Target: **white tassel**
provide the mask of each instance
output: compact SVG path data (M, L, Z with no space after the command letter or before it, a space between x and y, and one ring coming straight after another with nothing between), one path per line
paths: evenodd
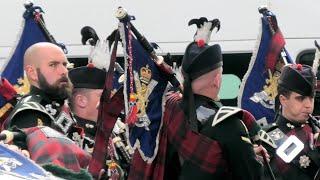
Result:
M204 40L205 43L209 43L211 34L212 32L213 31L209 29L211 29L213 24L209 21L210 22L204 22L202 26L199 28L198 29L196 35L194 37L194 41L196 41L196 42L201 39Z
M182 84L183 84L184 80L181 69L182 66L178 67L175 61L173 64L173 70L175 74L178 81Z
M100 69L104 69L108 70L109 69L110 61L110 55L108 47L107 41L103 40L103 41L98 40L96 44L92 49L89 55L88 59L88 63L92 63L95 67Z

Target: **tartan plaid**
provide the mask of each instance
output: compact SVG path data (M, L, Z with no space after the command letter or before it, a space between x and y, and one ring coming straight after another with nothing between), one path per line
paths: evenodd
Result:
M303 151L290 163L285 163L282 159L275 155L273 156L275 157L271 159L271 163L273 170L275 170L277 176L289 177L294 178L292 177L297 177L297 179L301 179L301 177L307 178L309 175L309 178L313 177L319 168L319 167L315 164L319 162L315 162L311 161L311 162L307 168L300 169L299 164L299 158L302 154L306 154L309 156L313 154L314 153L309 153L310 151L315 151L316 153L315 159L311 159L313 160L320 161L316 159L318 159L319 153L316 149L312 150L310 147L310 143L313 143L313 136L311 136L315 133L313 132L311 127L307 124L306 123L304 127L296 127L293 129L289 128L286 124L290 122L280 115L277 119L277 124L279 129L285 133L288 137L291 135L295 135L299 140L305 144L304 147ZM293 162L296 161L298 162Z
M172 144L174 147L183 158L197 164L202 170L210 173L214 173L219 168L227 167L227 163L221 154L223 153L219 142L211 139L201 134L191 131L187 123L184 118L184 114L179 104L181 97L176 93L174 94L170 94L166 102L165 110L163 118L163 128L161 129L159 143L159 148L157 156L153 162L150 165L141 158L138 152L135 152L133 157L128 179L131 180L145 180L152 179L156 180L164 179L165 173L166 156L168 148L168 143ZM242 115L245 119L244 122L246 126L252 128L257 126L252 115L245 111Z
M116 121L124 107L123 91L121 87L120 91L119 89L116 94L111 98L110 102L100 101L99 113L100 113L99 117L101 117L101 119L98 123L97 130L95 138L95 144L94 149L91 160L90 161L88 170L92 175L94 178L98 178L100 171L104 168L105 162L105 158L107 154L107 149L108 141Z
M55 137L48 137L43 130L43 128L50 128L48 127L34 127L30 128L24 129L24 131L27 135L26 141L31 157L36 163L41 165L48 164L52 164L60 166L74 171L79 172L81 168L86 168L89 163L91 156L86 152L76 145L73 141L69 139L65 136L61 134L65 138ZM58 132L52 129L53 131Z
M252 137L253 137L258 134L258 133L261 129L261 128L256 121L255 117L248 111L246 110L242 110L242 116L240 117L239 118L243 121L247 128L249 132L249 136Z
M215 169L222 164L226 165L226 163L222 157L222 150L218 142L207 137L199 133L190 130L189 126L184 119L184 115L182 111L179 106L174 106L176 107L172 107L173 110L168 120L171 120L171 122L168 122L168 139L183 158L192 162L198 165L205 171L213 173L217 170Z
M163 126L161 130L160 131L159 146L158 153L153 162L149 164L142 159L139 153L136 150L133 156L129 174L128 179L129 180L146 180L153 179L155 180L160 179L164 179L165 167L167 150L168 140L168 131L165 130L168 126L168 121L170 121L170 117L176 108L173 107L175 107L174 104L177 103L180 98L177 94L170 94L167 99L165 107L165 112L163 116ZM177 116L180 116L184 113L180 110L176 112L175 112ZM167 111L166 110L170 108L174 108L171 112Z

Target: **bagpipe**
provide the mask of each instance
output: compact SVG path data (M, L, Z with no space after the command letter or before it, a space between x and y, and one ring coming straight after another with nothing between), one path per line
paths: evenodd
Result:
M105 147L110 147L110 144L114 146L120 157L121 161L130 166L132 154L132 150L128 144L130 141L128 138L128 131L118 134L113 131L118 118L125 108L124 91L121 87L112 97L110 92L113 88L114 76L116 66L116 55L118 43L121 40L123 45L127 41L120 37L119 29L117 29L108 38L110 48L113 43L113 48L111 52L109 66L106 75L106 81L104 90L101 97L97 125L97 130L95 138L95 143L91 161L88 170L94 177L98 177L100 173L101 169L106 169L105 164L108 159L107 159L112 153ZM151 57L152 61L165 77L172 85L174 87L182 89L180 83L176 78L172 68L160 58L156 54L153 47L144 36L143 37L134 26L129 22L131 31L147 53L147 57ZM81 38L83 43L87 42L91 45L97 46L99 38L92 28L87 27L80 33L89 32ZM120 22L125 21L131 18L123 8L119 8L116 15ZM114 165L111 160L110 166L105 170L110 178L115 165ZM117 172L113 174L117 177ZM125 117L126 121L129 118ZM126 46L122 47L126 49ZM129 77L123 77L126 79Z
M124 71L121 65L117 62L113 53L112 60L111 59L112 63L108 64L110 60L108 56L109 49L111 49L111 45L110 40L113 39L114 41L117 35L116 30L105 40L100 39L96 32L93 28L89 26L84 26L81 30L82 39L81 40L83 45L88 44L92 46L92 49L89 55L88 60L88 66L93 66L102 69L107 69L108 71L107 77L112 77L112 81L107 79L106 85L108 85L107 89L104 90L103 97L109 97L114 95L109 92L112 90L116 92L122 85L122 81ZM130 149L127 144L127 138L125 134L125 126L123 122L123 117L120 113L113 127L110 135L108 139L107 138L103 140L104 142L101 148L105 151L105 157L103 165L101 167L106 173L102 175L101 179L107 178L118 179L124 179L127 177L131 160L132 153ZM116 51L116 45L114 45L113 52ZM109 47L107 47L107 43L109 40ZM110 72L115 70L113 74ZM114 68L110 68L111 65Z
M89 172L96 178L99 174L100 170L104 167L105 159L100 158L105 156L109 153L104 149L108 143L108 139L114 135L110 129L116 124L115 118L125 107L127 132L123 140L115 141L122 142L126 141L133 148L137 148L136 143L140 144L139 148L135 149L134 153L140 155L145 162L151 163L157 154L158 147L158 139L160 130L162 125L161 117L162 107L162 101L158 99L164 95L168 82L176 90L183 91L182 85L177 79L173 70L164 59L156 55L155 48L137 29L130 20L135 20L134 16L129 15L124 8L119 7L115 15L119 20L118 30L114 31L113 38L108 38L115 42L111 57L110 64L112 64L115 60L115 49L117 46L119 35L123 46L125 62L125 82L121 105L118 110L110 105L114 96L110 98L107 93L101 98L100 103L97 133L95 140L95 145L93 155L93 159L89 166ZM91 29L90 31L91 36L81 39L85 42L89 41L89 44L95 45L95 39L98 39ZM132 154L130 150L121 154L132 163L133 159L128 159ZM214 21L210 28L210 32L216 26L220 25L219 21ZM111 83L106 80L106 93L111 87ZM111 79L110 74L114 68L110 65L108 73L107 78ZM147 103L151 103L153 109L148 109ZM139 139L139 136L143 136L145 139ZM112 113L108 108L113 108ZM152 111L155 114L147 114ZM120 143L118 147L122 146Z

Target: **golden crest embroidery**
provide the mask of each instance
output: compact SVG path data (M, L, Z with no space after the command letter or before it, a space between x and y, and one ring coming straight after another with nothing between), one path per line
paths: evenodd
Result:
M280 72L281 69L284 65L282 61L278 60L275 69L273 73L269 68L268 71L268 79L266 79L265 84L263 87L262 91L258 92L253 93L255 94L249 99L255 102L260 104L266 108L272 109L274 108L274 104L275 98L277 95L277 88L278 80L280 77Z
M152 73L148 66L148 64L146 67L142 67L140 70L140 78L139 76L140 82L136 80L135 83L136 83L136 87L137 103L139 111L138 112L138 117L143 117L145 113L145 110L147 106L148 102L148 96L147 98L148 90L148 84L149 84L151 79Z
M144 84L148 85L150 81L152 76L152 72L147 64L146 67L142 67L140 70L140 81Z
M280 76L280 73L276 73L272 74L270 70L269 71L268 69L269 77L270 78L266 79L266 85L264 87L264 92L266 92L267 96L269 99L270 100L276 99L275 98L277 94L277 83Z
M18 94L23 95L27 94L28 92L29 94L30 86L28 79L25 77L23 78L19 78L18 80L18 84L16 85L14 85L14 87Z
M8 110L13 108L13 107L11 103L6 103L0 110L0 119L4 114L5 116L5 114Z
M152 72L148 65L145 65L147 66L141 68L140 71L140 75L136 72L134 72L134 78L136 90L136 93L134 94L136 98L136 102L138 110L137 114L138 120L138 122L136 122L136 126L141 127L145 127L148 131L148 127L151 122L150 121L146 113L146 109L148 105L148 100L149 96L156 85L157 83L156 81L152 79Z

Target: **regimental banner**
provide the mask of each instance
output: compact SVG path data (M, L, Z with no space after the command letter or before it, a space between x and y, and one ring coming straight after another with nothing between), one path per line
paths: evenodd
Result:
M48 41L42 30L41 30L34 17L35 9L32 7L27 8L23 15L22 29L17 38L16 44L12 49L11 54L4 64L1 68L1 77L7 79L12 85L17 85L16 89L18 92L23 94L28 92L29 88L27 81L24 77L23 62L23 57L25 52L27 48L34 44L38 42L43 42ZM0 95L0 107L6 103L5 99Z
M285 63L292 63L291 59L284 47L285 41L279 28L277 23L276 16L267 10L262 12L260 33L257 39L256 49L254 51L252 55L248 69L242 81L239 93L238 102L238 106L252 113L257 120L265 118L269 124L274 121L275 111L275 98L277 95L277 83L282 67Z
M119 26L120 35L124 46L125 64L125 73L124 94L125 98L127 122L128 126L127 132L129 143L131 147L138 150L141 156L146 162L151 163L157 154L158 146L159 134L162 124L163 103L164 99L163 95L168 83L167 76L161 72L143 47L130 30L130 23L120 21Z

